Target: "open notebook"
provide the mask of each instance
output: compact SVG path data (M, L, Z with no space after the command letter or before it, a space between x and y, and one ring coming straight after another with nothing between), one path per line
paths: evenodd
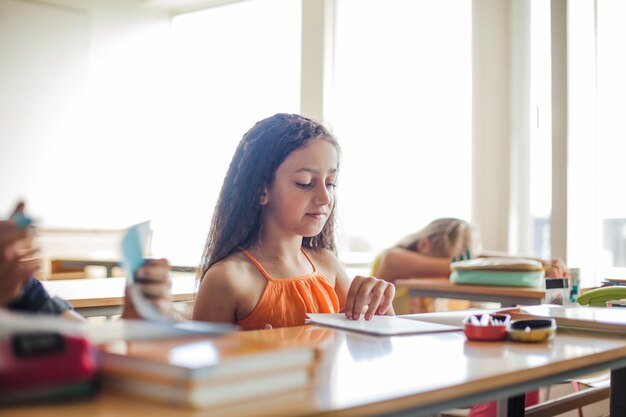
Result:
M308 313L308 322L324 326L337 328L364 333L389 336L394 335L430 333L457 331L462 330L462 327L402 318L393 316L377 315L370 320L366 320L362 317L357 320L347 319L344 314L316 314Z

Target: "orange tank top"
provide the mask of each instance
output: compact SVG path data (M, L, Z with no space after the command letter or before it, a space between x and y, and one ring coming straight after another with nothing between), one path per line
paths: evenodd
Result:
M306 253L301 250L313 268L313 272L305 276L275 279L271 277L254 257L246 249L241 249L245 256L254 264L267 280L267 284L259 301L251 313L237 323L243 330L263 329L269 323L273 328L303 325L307 313L337 313L339 309L338 298L334 289L326 277L320 273Z

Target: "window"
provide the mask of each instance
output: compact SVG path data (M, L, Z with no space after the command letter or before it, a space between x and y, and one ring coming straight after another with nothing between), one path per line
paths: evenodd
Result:
M280 112L299 113L300 69L301 3L288 0L257 0L216 7L197 12L176 16L172 23L173 82L172 95L175 121L170 144L160 151L169 155L170 163L165 168L171 177L167 181L171 190L156 219L154 245L155 251L168 257L175 263L196 264L199 259L214 207L229 163L236 147L244 133L258 120Z
M530 213L531 217L530 238L530 251L525 248L520 252L547 259L551 257L550 238L550 226L552 187L552 136L551 113L551 68L550 27L550 2L538 0L532 0L531 5L530 23L531 27L530 51L530 117Z
M342 230L341 249L351 251L376 251L393 244L406 234L417 230L436 217L451 216L470 219L471 205L471 3L463 0L430 1L396 0L338 0L336 14L334 113L328 117L343 149L343 164L339 183L338 206Z
M105 229L118 229L152 218L154 256L166 256L175 264L197 265L222 180L238 141L255 121L278 112L299 112L300 95L301 2L289 0L244 1L171 17L170 11L135 2L117 2L112 6L105 0L99 0L69 9L35 2L0 1L0 56L5 64L0 69L0 103L6 123L0 123L3 159L1 165L5 211L18 196L27 200L28 208L41 227Z
M570 213L568 232L568 258L576 261L580 267L583 285L599 285L603 278L611 277L626 278L626 195L623 191L623 161L626 150L626 126L623 121L623 115L626 110L623 99L626 94L626 59L621 52L626 33L623 23L626 18L626 3L614 0L598 0L569 3L569 43L574 46L568 51L570 55L569 61L569 126L570 150L569 185L570 195L568 209Z

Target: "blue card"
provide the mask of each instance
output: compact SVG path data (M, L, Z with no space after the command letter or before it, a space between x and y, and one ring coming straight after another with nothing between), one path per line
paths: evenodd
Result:
M131 285L134 281L134 276L136 271L144 262L144 254L147 242L150 232L150 221L148 221L129 227L126 231L121 241L122 261L122 265L127 275L127 283Z
M150 233L150 222L148 221L129 227L126 231L121 241L122 261L122 265L127 275L127 286L134 306L138 314L144 319L152 321L171 321L160 312L151 301L146 298L141 289L140 284L135 282L135 272L144 264L144 255L147 243Z

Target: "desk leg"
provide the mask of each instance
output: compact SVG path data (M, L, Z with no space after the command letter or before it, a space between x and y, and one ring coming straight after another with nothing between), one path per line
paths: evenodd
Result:
M522 395L515 396L508 398L507 404L507 408L506 417L524 417L525 413L525 394L520 394Z
M611 370L610 395L610 417L626 417L626 368Z

